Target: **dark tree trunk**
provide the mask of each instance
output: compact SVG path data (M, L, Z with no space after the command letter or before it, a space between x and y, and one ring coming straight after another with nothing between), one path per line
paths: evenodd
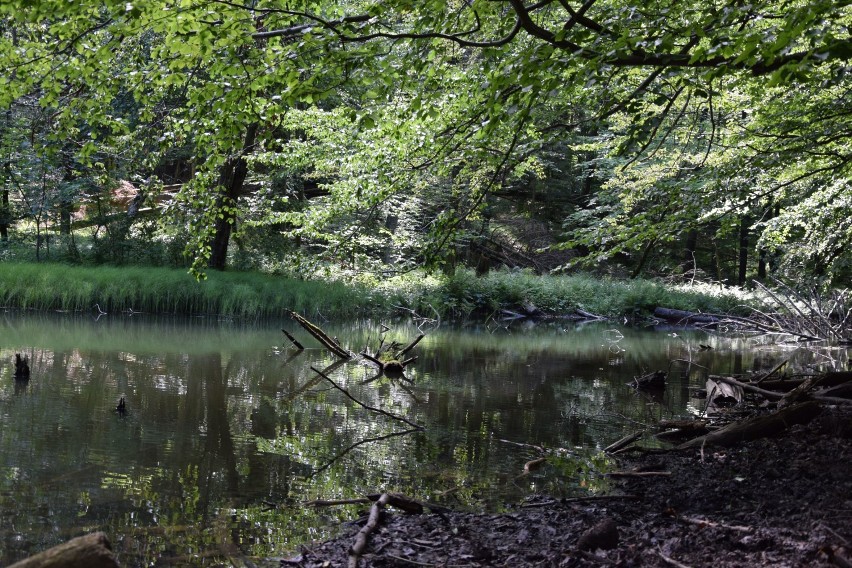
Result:
M646 246L638 263L631 275L629 279L634 279L638 277L642 272L647 261L653 249L656 244L656 239L651 239Z
M758 262L757 277L761 280L765 280L768 274L769 252L764 248L760 248L758 251ZM766 214L768 221L778 215L779 211L776 207L770 206Z
M767 254L766 250L761 248L758 252L758 259L757 278L760 280L765 280L767 276Z
M8 230L11 223L11 213L9 197L9 189L5 185L3 189L0 193L0 240L5 243L8 242ZM11 109L6 111L6 130L11 130L12 113ZM11 162L7 160L4 165L4 170L11 178Z
M748 216L741 218L739 236L739 259L737 285L741 286L745 285L746 279L748 256L749 236L750 232L749 229L751 222Z
M254 145L258 128L258 124L253 124L248 127L241 153L237 156L230 159L222 166L219 179L220 191L217 207L221 209L223 214L222 218L217 217L214 236L211 245L211 255L209 261L209 268L217 270L224 270L226 266L228 246L233 228L236 221L236 206L248 173L248 168L245 157Z
M9 198L9 190L4 188L0 194L0 241L5 243L8 242L8 231L11 219L11 214Z
M695 277L696 266L695 257L695 252L697 244L698 233L696 229L690 229L687 234L686 239L682 268L685 277Z

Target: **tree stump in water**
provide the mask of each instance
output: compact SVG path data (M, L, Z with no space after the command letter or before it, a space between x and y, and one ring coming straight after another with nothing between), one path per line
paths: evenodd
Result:
M28 358L26 355L22 358L20 354L15 354L15 369L14 374L16 379L24 380L29 379L30 373L28 362Z

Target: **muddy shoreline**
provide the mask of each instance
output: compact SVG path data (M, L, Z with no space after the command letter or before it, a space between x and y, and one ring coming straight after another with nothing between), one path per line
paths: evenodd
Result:
M410 515L388 509L358 562L361 567L419 566L474 567L497 566L624 566L662 567L849 566L852 559L852 414L845 408L825 406L819 416L806 425L792 426L776 437L742 443L732 447L707 447L659 453L629 452L618 457L623 470L658 473L653 475L619 478L614 491L604 499L562 500L539 494L501 514L479 514L441 511ZM280 561L281 566L309 568L348 565L351 545L366 520L367 507L362 518L349 523L336 539L307 546ZM548 476L547 466L534 474Z

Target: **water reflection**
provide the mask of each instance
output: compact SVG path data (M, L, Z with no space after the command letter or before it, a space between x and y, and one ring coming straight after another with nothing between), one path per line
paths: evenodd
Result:
M305 500L347 498L389 489L461 507L494 509L538 490L561 494L606 489L599 450L624 434L665 419L700 412L703 402L690 396L708 375L768 369L784 359L816 368L848 364L847 351L815 354L801 347L781 349L752 340L676 330L653 332L598 326L576 328L555 325L501 329L440 329L429 334L414 350L419 360L405 372L409 381L376 376L375 368L356 361L340 363L289 322L284 323L309 349L296 353L276 326L245 326L219 321L104 317L96 322L75 317L9 316L0 321L0 539L0 564L4 565L84 532L106 530L124 566L147 566L155 562L200 565L224 556L275 557L307 540L328 536L340 520L354 515L346 509L311 510L299 504ZM353 351L378 344L382 328L367 321L326 329ZM639 394L626 384L636 375L659 369L669 370L669 387L660 395ZM409 425L362 408L310 369L313 365L359 401L426 426L424 431L404 435ZM533 445L555 450L546 468L519 480L525 462L540 455ZM12 363L15 352L29 356L31 380L15 381ZM417 329L400 322L385 337L406 345ZM123 396L129 412L121 416L114 409Z

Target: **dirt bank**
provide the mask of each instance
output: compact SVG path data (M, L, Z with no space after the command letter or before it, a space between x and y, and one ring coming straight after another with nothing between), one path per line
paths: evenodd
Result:
M748 442L732 448L706 448L658 453L633 453L620 457L622 469L670 473L620 479L617 490L605 500L565 501L538 496L504 514L476 514L447 512L412 515L390 512L383 516L379 529L372 534L359 565L363 567L416 566L468 567L501 566L623 566L662 567L849 566L852 559L852 416L829 406L807 426L794 426L779 437ZM282 562L282 566L316 567L348 565L348 552L365 519L351 524L338 539L309 546Z

